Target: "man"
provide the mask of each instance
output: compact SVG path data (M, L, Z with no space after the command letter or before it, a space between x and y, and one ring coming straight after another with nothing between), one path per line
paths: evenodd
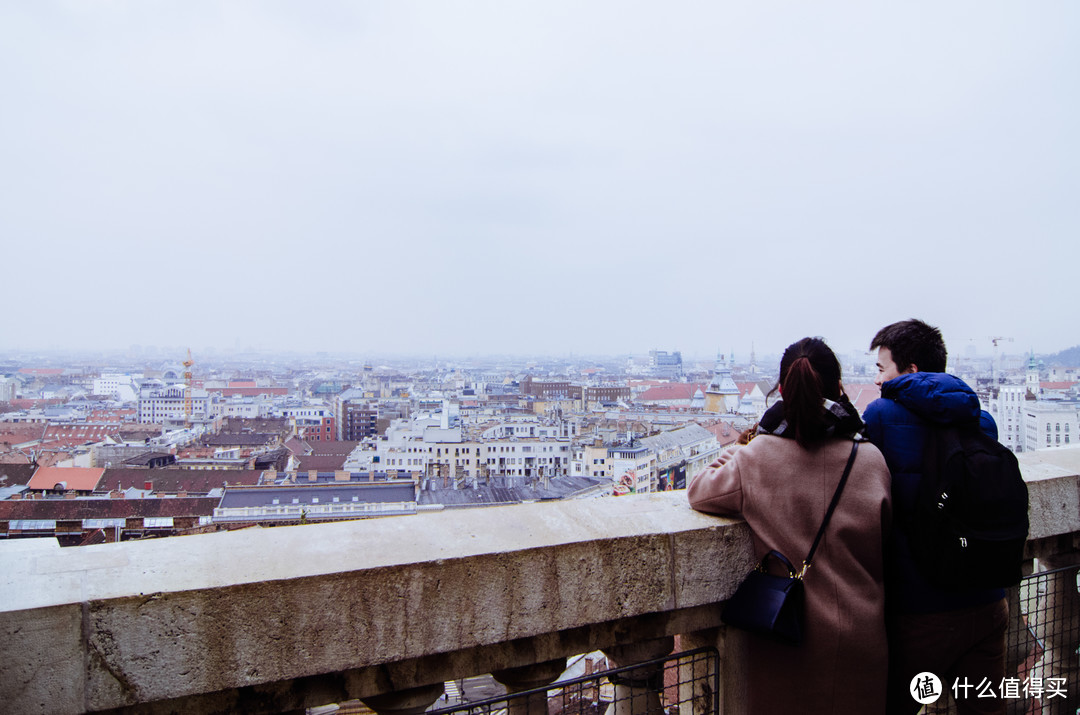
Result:
M889 714L915 714L921 706L912 690L914 677L926 671L939 676L944 692L955 692L959 713L1005 713L1005 700L1000 697L999 687L1004 675L1008 609L1003 588L977 588L947 591L934 586L922 576L910 549L906 527L911 521L923 469L923 446L928 425L968 422L978 418L983 432L997 439L997 427L989 414L980 409L978 397L965 382L945 372L947 353L940 330L914 318L881 328L870 345L877 350L878 383L883 395L865 410L866 436L883 453L892 475L892 496L895 528L887 546L888 570L886 580L889 644Z

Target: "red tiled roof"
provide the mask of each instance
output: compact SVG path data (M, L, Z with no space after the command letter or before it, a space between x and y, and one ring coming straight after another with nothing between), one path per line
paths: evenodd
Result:
M46 425L40 424L14 423L5 422L0 424L0 452L6 446L30 442L41 439L45 433Z
M31 520L35 519L68 520L115 518L178 517L210 516L220 503L220 498L197 497L193 498L87 499L25 499L0 501L0 520Z
M296 437L291 437L285 442L284 446L293 454L298 455L303 455L309 453L311 450L311 446L304 441Z
M62 398L50 398L46 399L28 398L17 398L8 403L13 407L20 410L31 409L41 407L53 406L63 404L65 400Z
M122 439L132 441L142 440L151 437L159 436L162 431L162 426L158 424L125 423L117 428L116 432Z
M313 455L332 455L346 457L361 443L358 441L342 441L334 441L307 443L311 446Z
M137 415L137 409L120 408L115 409L98 409L91 411L89 419L96 422L105 422L110 421L116 423L124 422L127 418L135 418Z
M32 477L36 467L27 463L28 464L0 464L0 486L8 487L16 485L24 485L28 483Z
M706 389L705 385L693 383L667 383L650 388L636 397L636 401L656 401L691 400L699 389L704 394Z
M1040 382L1040 386L1042 389L1053 390L1068 390L1078 383L1072 381L1058 381L1052 382L1046 381L1048 382Z
M740 430L725 422L721 422L713 425L706 425L705 428L715 436L720 446L725 447L736 442L740 434Z
M51 425L46 429L44 441L51 443L50 446L72 446L98 442L117 432L120 427L120 423L112 424L85 424L63 425Z
M62 375L64 372L64 368L22 368L17 372L20 374L50 376Z
M340 470L343 466L346 457L342 455L315 455L299 456L297 471L304 472L311 470L326 472Z
M28 484L30 490L52 490L57 484L65 483L68 490L91 491L95 489L104 472L104 468L48 467L40 467L35 473Z
M226 481L230 484L257 485L262 474L261 470L204 470L165 468L144 469L134 468L108 468L97 486L97 491L103 492L133 488L144 489L147 482L155 493L175 494L183 490L191 494L206 493L212 489L222 487Z

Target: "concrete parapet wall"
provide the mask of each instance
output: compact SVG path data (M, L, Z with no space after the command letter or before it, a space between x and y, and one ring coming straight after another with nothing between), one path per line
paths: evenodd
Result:
M687 507L684 492L500 507L391 518L240 531L62 549L52 539L0 542L0 702L8 712L72 713L116 709L128 712L279 712L533 663L622 643L718 626L717 603L730 595L751 565L750 537L745 524L696 513ZM1061 458L1022 458L1031 493L1033 539L1063 538L1080 532L1080 448Z

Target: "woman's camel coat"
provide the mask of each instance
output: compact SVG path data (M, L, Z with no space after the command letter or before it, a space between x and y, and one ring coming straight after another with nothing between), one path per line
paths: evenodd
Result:
M887 655L884 615L883 542L891 520L889 471L880 452L868 442L861 442L850 477L805 578L806 602L805 641L798 647L749 636L749 712L756 715L787 713L884 713ZM744 518L752 530L757 560L774 548L799 567L808 553L848 459L852 441L836 438L812 450L804 450L794 440L761 434L739 450L722 466L719 459L692 480L687 493L692 507L701 511Z

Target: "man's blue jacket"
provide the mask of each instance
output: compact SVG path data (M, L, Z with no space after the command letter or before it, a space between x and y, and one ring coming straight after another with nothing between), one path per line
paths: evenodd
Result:
M912 517L923 469L923 447L927 424L950 424L978 419L983 432L997 440L997 428L991 416L980 408L978 397L964 381L947 373L916 372L901 375L882 384L882 397L869 404L864 413L865 435L883 453L892 475L893 529L887 556L887 606L892 610L904 613L936 613L987 604L1004 597L1004 590L999 588L946 591L932 586L919 573L910 551L906 528Z

